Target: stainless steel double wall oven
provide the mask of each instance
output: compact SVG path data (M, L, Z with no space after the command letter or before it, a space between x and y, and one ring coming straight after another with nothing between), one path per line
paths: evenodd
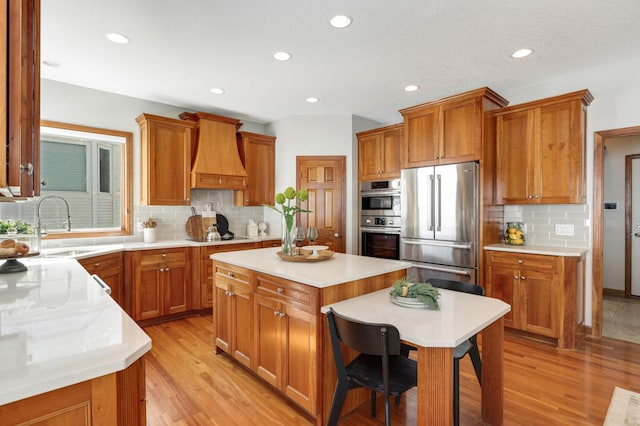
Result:
M400 179L365 182L360 183L360 255L367 256L394 259L400 259L401 207L401 183Z

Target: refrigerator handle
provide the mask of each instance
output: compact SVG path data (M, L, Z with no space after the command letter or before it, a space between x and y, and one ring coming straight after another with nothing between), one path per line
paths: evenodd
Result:
M441 198L442 180L442 175L438 174L437 177L437 210L438 208L437 215L437 227L436 231L438 232L442 231L442 213Z
M430 182L430 187L431 191L430 198L431 198L430 203L430 216L429 231L434 231L435 217L435 186L434 175L430 174L429 176Z
M414 267L420 269L430 270L435 271L455 274L460 275L469 276L472 274L471 273L467 271L448 268L445 267L433 266L432 265L428 266L419 265L415 263L412 263L412 267Z

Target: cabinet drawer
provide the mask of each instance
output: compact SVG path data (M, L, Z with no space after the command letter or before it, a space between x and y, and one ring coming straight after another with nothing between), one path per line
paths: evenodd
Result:
M256 277L256 293L278 300L282 301L307 312L315 313L317 307L317 297L318 289L313 287L267 275L258 274Z
M216 285L219 280L226 281L235 285L243 285L246 287L250 287L250 271L242 268L236 267L232 265L216 263L215 266L215 273Z
M115 270L122 269L122 253L115 253L111 254L103 255L83 259L79 259L78 262L91 274L106 270Z
M181 249L177 250L152 250L146 251L140 254L140 264L143 265L164 264L168 263L177 264L185 264L187 257L185 249Z
M512 253L492 251L488 251L488 266L495 266L509 268L514 268L518 269L523 268L532 268L540 272L556 273L561 269L560 266L561 259L556 256L552 256L528 254Z

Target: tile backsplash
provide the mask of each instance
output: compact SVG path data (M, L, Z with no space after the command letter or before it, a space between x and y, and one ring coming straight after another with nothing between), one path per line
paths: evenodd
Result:
M565 204L561 205L528 205L504 206L504 222L523 222L526 227L527 245L541 245L562 247L583 248L589 248L590 208L589 204ZM556 225L573 225L573 236L556 235Z
M137 225L152 216L158 223L158 240L180 240L188 237L185 230L185 222L191 214L191 207L196 209L197 214L201 214L207 203L211 204L214 211L225 216L229 223L229 230L240 237L246 235L246 228L251 218L257 223L263 221L264 207L238 207L233 205L233 190L213 190L193 189L191 193L191 206L135 206L134 212L134 222L137 233L142 237Z
M43 239L41 248L54 248L78 245L111 244L117 244L126 242L143 241L141 223L152 217L157 221L157 240L183 240L188 238L185 228L186 219L191 215L191 207L192 205L200 215L208 202L212 204L212 210L225 216L229 223L229 230L240 237L246 235L246 228L251 218L257 223L262 222L264 218L264 207L237 207L233 205L233 190L213 190L195 189L191 191L191 206L142 206L135 204L133 218L133 235L125 237L112 237L47 240ZM23 210L31 212L27 220L33 222L33 207L24 210L22 203L0 203L0 217L17 219L22 218ZM268 228L268 235L272 234Z

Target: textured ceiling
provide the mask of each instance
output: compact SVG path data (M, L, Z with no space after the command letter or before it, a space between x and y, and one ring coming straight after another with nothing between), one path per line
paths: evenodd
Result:
M401 122L399 109L486 85L501 93L573 75L610 63L640 60L640 0L629 0L277 0L42 0L42 60L58 62L58 67L42 67L43 78L164 103L264 123L295 115L353 114L384 123ZM351 15L354 24L344 30L333 29L327 22L335 14ZM119 32L131 38L128 45L114 45L103 36L109 32ZM521 47L535 48L534 56L514 61L509 54ZM280 49L293 53L293 59L285 63L273 60L272 54ZM421 90L407 94L402 90L407 84L418 84ZM225 88L226 94L216 96L208 91L213 87ZM308 105L306 97L317 96L321 102Z

